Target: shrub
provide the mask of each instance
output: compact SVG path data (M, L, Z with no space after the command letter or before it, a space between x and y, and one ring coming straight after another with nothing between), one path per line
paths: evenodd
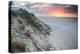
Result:
M11 42L11 46L12 52L25 52L26 44L23 42L15 40L12 40Z

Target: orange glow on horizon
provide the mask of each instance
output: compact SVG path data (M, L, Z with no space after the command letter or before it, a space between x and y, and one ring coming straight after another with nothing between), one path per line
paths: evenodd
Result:
M64 16L64 12L65 12L63 7L52 7L54 8L49 8L48 11L49 14L55 16L59 17L60 15L60 17L63 16Z
M77 15L73 13L66 13L67 9L66 11L64 7L53 7L48 9L48 13L50 16L63 17L76 17Z
M42 10L39 10L42 11L42 13L35 13L36 16L53 16L53 17L77 17L77 14L76 13L70 13L69 11L65 9L65 7L62 7L62 6L57 6L57 7L50 7L46 9L46 11L45 11L45 9L42 8ZM46 12L46 13L45 13Z

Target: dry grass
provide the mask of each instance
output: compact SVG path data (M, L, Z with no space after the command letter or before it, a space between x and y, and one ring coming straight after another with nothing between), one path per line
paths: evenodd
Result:
M26 45L23 41L13 40L12 39L11 46L13 52L16 52L14 51L19 52L23 51L24 53L26 46Z

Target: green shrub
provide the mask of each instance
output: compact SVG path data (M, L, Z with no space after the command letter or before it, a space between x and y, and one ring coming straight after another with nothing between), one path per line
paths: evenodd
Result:
M50 34L48 33L50 32L46 31L48 28L46 27L50 27L46 25L45 24L46 28L46 29L43 27L43 25L38 22L35 21L38 20L34 15L34 14L28 12L27 10L23 9L19 8L21 9L19 9L15 11L10 12L13 14L11 15L18 16L19 16L25 19L27 23L28 23L32 26L34 27L41 32L43 31L47 34Z

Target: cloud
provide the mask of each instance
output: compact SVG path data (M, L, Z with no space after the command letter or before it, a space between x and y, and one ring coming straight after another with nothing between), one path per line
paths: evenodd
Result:
M78 12L77 14L78 10L77 11L78 7L76 5L72 5L60 4L54 4L50 3L52 4L48 3L37 3L23 2L19 2L15 1L17 2L12 2L14 3L13 7L17 6L16 7L20 6L18 7L23 6L27 7L29 5L31 12L35 14L37 16L51 16L62 17L66 16L67 17L75 17L76 16L77 17Z
M43 7L40 3L39 6L36 6L39 8L39 12L34 14L37 14L35 15L42 16L50 16L63 17L77 17L77 9L76 11L77 7L69 5L52 5L54 6L50 5L45 5L44 3ZM36 3L36 5L37 5L37 4ZM74 9L73 10L73 8L74 8Z

